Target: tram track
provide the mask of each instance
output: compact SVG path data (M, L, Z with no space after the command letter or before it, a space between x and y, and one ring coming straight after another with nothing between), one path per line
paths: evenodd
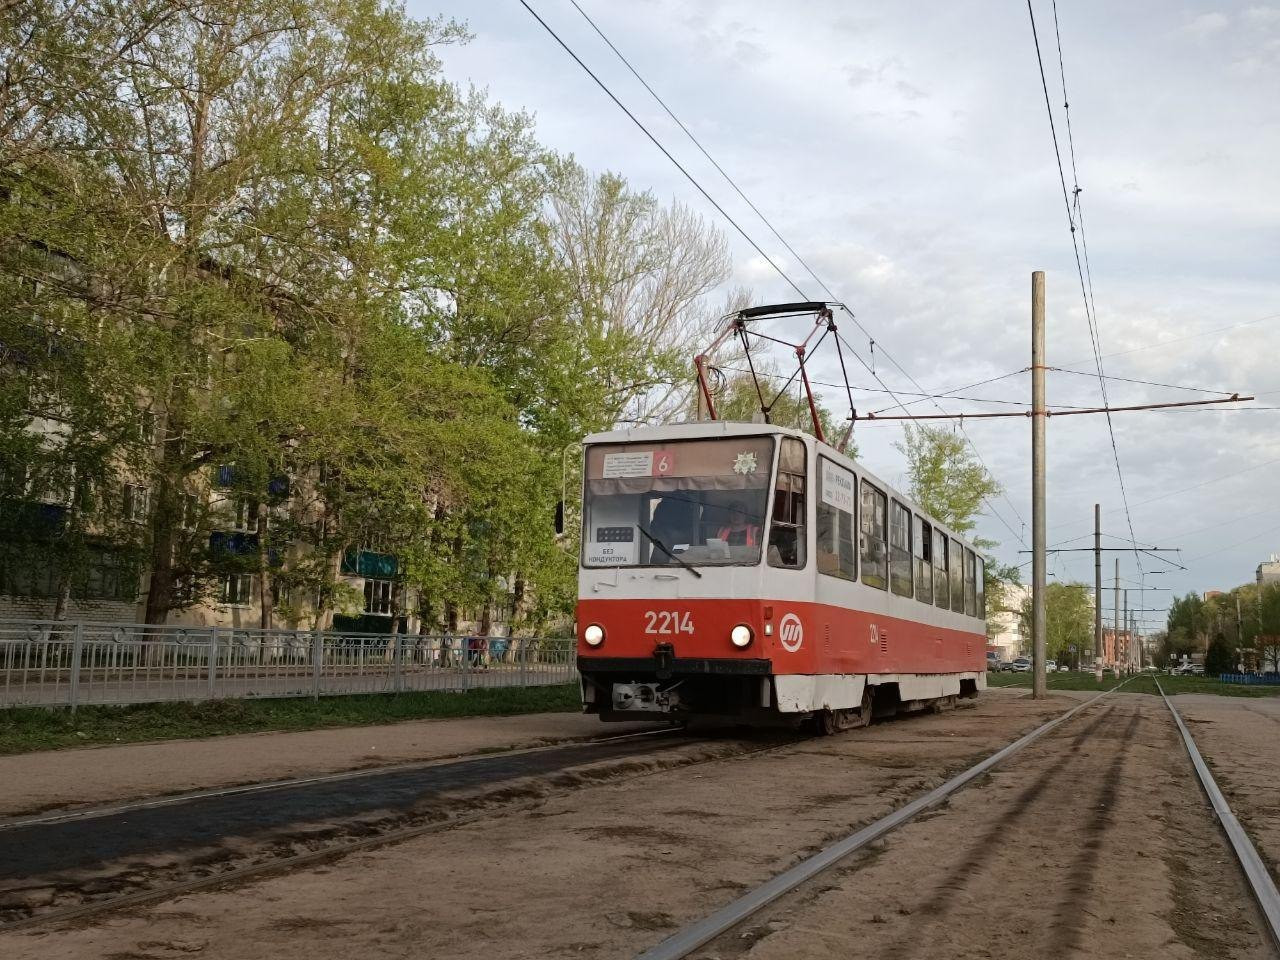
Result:
M1043 762L1030 781L1016 785L1014 795L1001 801L999 815L947 861L955 867L936 866L936 879L915 897L918 908L910 911L910 936L876 949L875 954L898 960L931 955L947 937L951 912L976 898L969 888L976 878L998 876L1008 853L1000 843L1004 837L1036 833L1046 798L1070 783L1082 792L1081 782L1095 783L1078 843L1060 864L1062 907L1055 911L1047 928L1053 956L1071 956L1084 947L1086 924L1104 922L1086 906L1114 864L1102 854L1110 831L1120 828L1112 819L1122 782L1132 761L1139 727L1154 721L1136 701L1124 716L1122 705L1111 703L1067 741L1061 762ZM925 821L940 815L953 795L1021 750L1082 713L1128 682L1124 681L1054 718L934 789L843 838L638 954L637 960L672 960L703 955L726 958L755 953L754 946L789 925L777 917L786 904L801 917L831 890L861 887L855 877L885 860L879 840L914 820ZM1280 948L1280 896L1268 871L1221 795L1176 708L1161 689L1161 695L1258 906L1273 948ZM1179 932L1197 947L1221 948L1221 943L1205 940L1193 924ZM780 946L759 953L761 957L788 956L792 941L780 940ZM792 917L810 936L821 935L822 925ZM822 946L830 951L849 945L835 936ZM836 875L825 886L815 883L822 874ZM743 927L748 928L733 939L726 935ZM1183 891L1175 890L1174 900L1183 901ZM1101 743L1098 736L1109 728L1111 732ZM871 922L888 923L877 913ZM1088 742L1101 756L1082 747Z
M11 820L0 825L0 932L57 924L302 867L485 820L529 802L540 802L600 783L618 783L663 771L774 750L795 743L794 736L758 741L686 737L674 728L472 757L238 786ZM258 827L244 836L235 829L247 821ZM459 814L456 807L477 808Z
M886 835L945 802L949 797L1024 748L1112 693L1127 681L1121 682L1046 722L931 790L814 854L787 870L639 954L636 960L681 960L730 931L847 858L865 849Z

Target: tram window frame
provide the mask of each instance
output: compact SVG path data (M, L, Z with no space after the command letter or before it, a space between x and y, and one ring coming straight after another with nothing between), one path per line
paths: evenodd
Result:
M964 583L965 615L972 617L977 617L976 563L974 552L966 547L964 554Z
M847 474L852 483L851 489L856 491L858 479L856 473L819 454L818 459L815 543L815 558L818 573L855 582L857 575L857 549L855 536L856 520L856 496L850 505L854 508L847 511L826 500L826 471L831 468Z
M942 609L949 609L950 584L949 561L950 553L948 544L949 540L944 530L934 526L934 605Z
M861 579L864 584L878 589L887 590L889 583L888 521L888 497L886 493L862 478L860 488L859 511L859 554L861 566ZM873 536L876 532L869 524L875 524L877 513L873 507L878 503L880 509L878 514L880 519L878 536ZM870 550L873 544L879 544L879 556Z
M950 609L954 612L963 614L964 610L964 546L958 539L951 537L949 549L949 571Z
M890 591L897 595L910 598L914 595L911 511L897 499L891 499L888 514L889 541L888 546ZM905 533L905 545L895 544L895 532L900 529ZM900 517L905 517L905 523L898 524L894 521ZM905 566L905 579L901 575L903 566Z
M912 513L913 555L913 567L915 575L915 597L921 602L932 605L933 597L932 526L921 515Z
M768 566L781 569L802 570L807 566L806 491L807 469L807 452L804 442L794 437L782 436L778 445L778 466L774 481L772 513L765 551ZM793 539L795 555L792 562L785 562L781 550L786 540Z
M977 617L986 620L985 594L985 561L981 554L975 551L976 573L977 608Z

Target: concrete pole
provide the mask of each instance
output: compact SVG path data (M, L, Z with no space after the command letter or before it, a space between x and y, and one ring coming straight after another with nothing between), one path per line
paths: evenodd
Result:
M1115 575L1114 588L1113 611L1114 634L1113 635L1113 656L1118 652L1120 631L1121 630L1120 607L1119 566L1119 558L1115 558Z
M1128 654L1128 639L1130 618L1128 600L1128 590L1126 587L1123 592L1124 598L1124 615L1123 620L1125 632L1125 640L1123 658L1127 666ZM1118 633L1117 638L1117 661L1121 661L1121 649Z
M1032 277L1032 447L1033 471L1032 509L1033 519L1033 699L1047 698L1047 688L1045 667L1046 647L1046 475L1045 440L1046 427L1045 348L1045 275L1043 271L1034 271Z
M1095 564L1095 612L1094 635L1094 670L1096 682L1100 683L1102 679L1103 633L1102 624L1103 620L1102 613L1103 605L1100 533L1100 505L1095 503L1095 525L1094 542Z

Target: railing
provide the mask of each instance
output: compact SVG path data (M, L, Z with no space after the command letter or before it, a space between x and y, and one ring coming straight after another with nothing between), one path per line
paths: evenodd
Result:
M422 691L559 684L577 679L573 640L524 637L483 638L80 622L0 621L0 706L67 706L266 697L315 697L359 693Z
M1231 684L1252 685L1280 685L1280 673L1270 672L1268 673L1224 673L1219 675L1218 679L1222 682Z

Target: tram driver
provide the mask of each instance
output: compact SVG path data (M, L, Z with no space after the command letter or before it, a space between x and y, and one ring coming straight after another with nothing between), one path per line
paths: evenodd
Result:
M716 535L718 539L723 540L728 546L759 546L761 529L758 525L748 523L746 509L741 500L734 500L727 506L728 523L720 527Z

